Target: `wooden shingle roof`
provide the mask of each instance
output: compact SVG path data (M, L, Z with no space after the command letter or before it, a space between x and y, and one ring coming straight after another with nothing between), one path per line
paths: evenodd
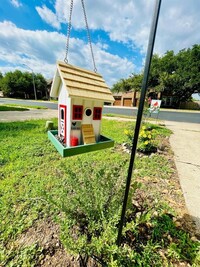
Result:
M68 91L69 97L79 97L91 99L101 100L105 102L115 102L111 92L101 75L92 71L85 70L85 69L70 65L60 61L57 61L57 74L55 75L51 90L51 97L58 97L58 91L61 79L63 83L67 91Z

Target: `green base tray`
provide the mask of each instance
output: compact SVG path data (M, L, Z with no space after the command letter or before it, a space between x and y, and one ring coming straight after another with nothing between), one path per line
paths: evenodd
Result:
M61 144L57 139L57 138L54 136L58 134L58 131L56 130L50 130L52 131L48 131L48 137L49 139L53 144L56 148L59 153L60 153L62 157L67 157L79 154L90 152L103 149L109 148L114 146L114 142L113 140L101 135L100 136L100 141L96 143L93 144L81 145L73 147L66 147Z

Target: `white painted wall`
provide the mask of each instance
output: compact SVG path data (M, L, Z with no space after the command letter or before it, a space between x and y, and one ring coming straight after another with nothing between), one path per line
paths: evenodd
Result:
M82 124L92 124L93 118L93 113L94 101L90 100L84 100L83 103L83 117ZM86 112L87 109L91 109L92 110L92 114L90 116L86 116L85 112Z
M103 102L94 100L82 99L81 97L79 98L72 98L71 103L71 121L73 121L72 119L72 115L73 105L83 105L83 119L81 122L81 124L92 124L94 129L95 137L96 141L99 141L101 125L101 120L93 120L93 111L94 107L99 107L103 108ZM79 144L83 144L82 143L81 129L79 130L71 130L71 134L72 136L76 136L79 140ZM89 117L85 115L85 112L87 108L90 108L92 111L92 113Z
M92 124L94 129L95 137L96 141L99 141L101 125L101 120L93 120L93 111L94 107L99 107L103 108L103 102L100 101L83 99L81 97L77 98L70 98L68 97L68 93L64 86L63 87L62 82L59 88L58 101L58 105L66 105L67 109L66 124L66 133L67 137L66 140L66 146L70 148L70 138L73 137L77 137L78 139L78 145L82 144L81 128L79 129L71 129L72 127L72 122L75 122L72 120L73 110L73 105L82 105L83 107L83 119L80 124ZM92 112L91 116L86 116L85 112L87 108L91 108ZM60 134L60 121L58 124L58 134ZM58 120L59 118L59 113L58 115Z
M58 100L58 104L61 104L66 105L66 99L68 98L68 94L66 89L64 87L62 83L61 83L59 87Z

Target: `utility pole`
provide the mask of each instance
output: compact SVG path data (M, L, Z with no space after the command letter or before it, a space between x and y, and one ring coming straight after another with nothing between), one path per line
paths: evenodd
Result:
M34 72L33 71L28 65L24 64L22 65L26 66L29 70L30 69L32 73L33 85L34 92L35 100L37 100L37 97L35 83Z

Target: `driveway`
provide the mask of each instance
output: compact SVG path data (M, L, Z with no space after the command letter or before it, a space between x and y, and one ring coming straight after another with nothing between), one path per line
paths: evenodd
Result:
M200 124L165 121L166 127L174 131L170 138L170 142L174 155L175 162L178 172L179 177L187 208L189 213L193 218L196 223L198 229L200 230Z

